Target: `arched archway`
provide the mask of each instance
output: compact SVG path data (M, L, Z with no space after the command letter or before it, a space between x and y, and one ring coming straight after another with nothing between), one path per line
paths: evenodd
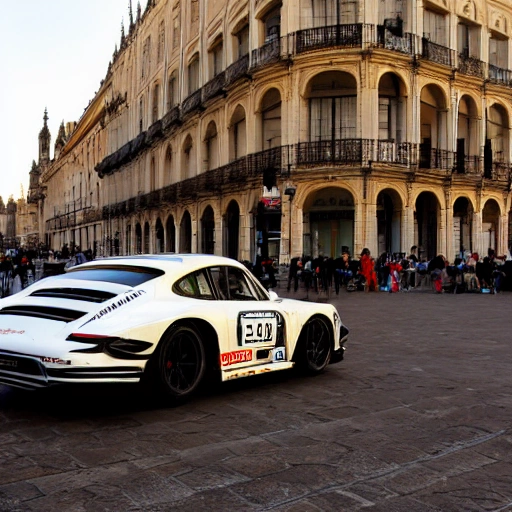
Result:
M304 213L303 224L304 239L303 244L303 252L305 256L318 257L321 253L325 256L334 257L338 256L345 245L353 255L354 241L355 207L354 198L351 192L346 189L337 187L327 187L310 194L305 201L303 209Z
M500 218L500 207L496 200L492 199L488 199L482 211L482 235L481 233L482 241L481 246L483 250L488 249L498 250Z
M425 258L429 260L436 256L438 251L438 231L440 211L439 203L437 197L432 192L421 192L416 200L415 217L415 243L418 247L418 252L420 259Z
M238 260L239 250L239 239L240 217L240 209L237 201L233 200L228 205L225 218L225 241L224 254L228 257Z
M458 197L454 203L453 208L453 248L455 257L464 258L465 251L473 251L473 235L472 231L473 221L473 208L471 202L465 197Z
M149 254L150 252L150 227L149 222L145 222L144 229L144 246L143 250L144 254Z
M205 254L214 254L215 244L215 225L214 212L211 206L208 205L205 209L202 216L201 221L201 252Z
M142 233L142 228L140 224L141 223L137 223L135 228L136 246L136 254L142 254L143 250Z
M402 213L403 206L400 196L395 190L389 189L385 189L378 194L377 199L377 205L376 212L377 218L378 254L387 253L394 253L401 252L401 235Z
M164 230L162 222L160 218L158 218L155 225L155 234L156 248L155 246L156 253L160 253L164 252L165 247L164 244Z
M173 215L169 215L169 216L166 222L166 252L172 253L176 253L176 234L175 223Z
M179 251L182 253L186 253L188 254L192 252L192 231L191 218L190 214L187 209L183 215L180 225L180 240Z

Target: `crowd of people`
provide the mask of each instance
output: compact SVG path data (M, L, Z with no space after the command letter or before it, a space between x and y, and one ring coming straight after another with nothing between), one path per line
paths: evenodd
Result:
M384 252L377 258L373 258L368 248L364 248L358 258L352 258L348 247L343 247L340 256L336 258L326 257L321 254L315 258L296 257L291 260L288 276L287 290L297 291L301 282L307 290L334 292L338 295L343 286L348 291L363 290L367 292L374 291L383 291L390 292L409 291L430 284L436 293L460 293L464 292L487 293L497 293L502 290L505 278L504 266L506 257L498 257L493 249L489 249L486 256L482 258L475 252L466 252L458 257L450 264L442 254L428 260L422 258L417 246L413 246L409 254Z
M80 264L95 258L91 250L82 251L79 246L72 244L70 249L69 244L64 244L61 250L43 249L38 250L28 249L22 246L18 248L10 248L0 251L0 296L4 297L18 291L14 288L24 288L39 278L44 276L44 270L42 275L36 276L36 262L46 261L51 263L60 262L71 265ZM19 276L19 285L16 286L17 279Z

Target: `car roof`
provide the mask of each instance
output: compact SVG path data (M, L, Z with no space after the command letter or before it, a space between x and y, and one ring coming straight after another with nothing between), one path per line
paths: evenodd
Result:
M75 267L71 267L68 272L72 273L76 269L85 269L89 267L97 268L103 266L123 266L148 267L162 270L169 275L182 275L206 266L229 265L235 266L239 268L245 268L243 264L233 259L225 257L206 254L187 254L161 253L159 254L147 254L127 256L120 256L96 259L90 262L85 263Z

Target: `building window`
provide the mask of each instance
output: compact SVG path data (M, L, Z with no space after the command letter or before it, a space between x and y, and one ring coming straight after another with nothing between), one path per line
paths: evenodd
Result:
M153 92L153 96L152 115L152 123L155 123L159 118L159 110L158 106L159 100L160 87L159 84L155 84Z
M143 80L149 77L151 65L151 37L147 37L143 45L142 65L141 70L141 74Z
M446 15L425 9L423 19L423 37L436 44L446 47L448 46L447 41L448 30L447 29L447 19Z
M356 23L357 4L357 0L312 0L313 26L316 27L329 26L343 24L351 24Z
M244 27L235 34L235 60L236 60L248 54L249 52L249 25L245 25Z
M215 44L210 51L209 54L210 78L212 78L219 74L224 69L223 62L223 42L221 37Z
M459 19L458 30L458 44L457 49L462 58L473 58L480 59L480 27L468 24L460 20Z
M139 133L142 133L143 129L144 111L144 102L142 97L139 102Z
M280 31L281 15L280 11L282 6L277 7L279 8L274 9L270 12L267 15L263 20L265 28L265 44L279 39L280 35Z
M173 71L170 76L168 81L167 102L167 110L171 110L177 103L177 82L176 71Z
M192 59L188 67L188 94L191 94L199 89L199 58L196 54Z
M160 22L159 33L158 47L157 56L157 61L159 65L163 60L163 58L165 47L165 28L164 21Z
M504 69L508 69L508 54L509 42L507 38L500 38L495 35L492 32L489 41L489 64L498 68Z

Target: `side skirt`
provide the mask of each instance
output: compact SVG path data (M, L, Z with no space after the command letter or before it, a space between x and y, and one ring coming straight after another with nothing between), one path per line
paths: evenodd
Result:
M282 370L290 369L294 367L294 363L285 361L286 362L274 362L263 364L250 366L241 368L222 370L222 382L250 376Z

